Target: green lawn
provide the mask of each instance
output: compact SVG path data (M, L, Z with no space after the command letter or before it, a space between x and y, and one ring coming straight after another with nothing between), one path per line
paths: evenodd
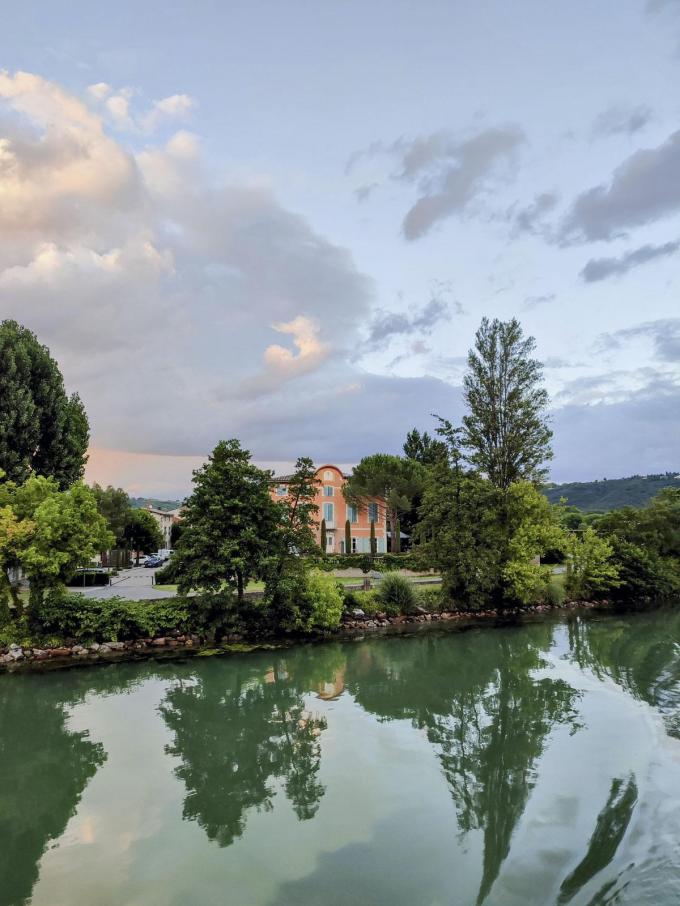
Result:
M345 576L341 577L336 578L343 586L352 585L358 585L362 584L363 576L359 576L349 577ZM264 582L260 581L254 581L247 584L246 591L253 592L260 592L264 591ZM157 584L153 587L161 591L177 592L177 584ZM429 573L424 573L412 576L408 576L409 579L426 578L438 579L441 576Z

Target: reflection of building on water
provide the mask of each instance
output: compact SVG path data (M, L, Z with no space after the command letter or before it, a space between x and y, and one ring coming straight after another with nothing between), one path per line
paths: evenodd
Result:
M339 698L345 688L345 669L347 668L343 667L337 671L333 680L320 683L317 688L318 698L328 702Z

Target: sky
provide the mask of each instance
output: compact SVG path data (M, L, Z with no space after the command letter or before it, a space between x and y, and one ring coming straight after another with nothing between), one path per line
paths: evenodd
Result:
M188 493L192 474L220 438L239 437L258 462L284 467L299 456L348 465L373 452L399 452L408 429L434 430L433 412L457 422L463 414L462 382L466 357L482 317L520 320L545 367L554 435L553 481L583 480L680 469L680 0L518 1L492 0L218 0L55 3L5 0L0 38L0 317L16 319L34 331L60 363L68 390L81 393L92 425L88 479L123 486L132 493L172 498Z

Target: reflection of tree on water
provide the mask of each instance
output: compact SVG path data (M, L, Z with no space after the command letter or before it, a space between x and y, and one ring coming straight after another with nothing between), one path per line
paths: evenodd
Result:
M569 622L569 640L571 657L576 661L581 669L589 669L600 678L608 677L628 692L658 709L663 716L670 735L680 738L680 612L676 609L636 615L634 619L617 619L610 617L600 620L579 618Z
M598 816L595 828L589 842L586 854L580 863L564 881L560 889L558 904L565 904L575 896L581 888L612 861L629 825L637 797L637 787L632 776L626 783L621 779L613 779L607 802ZM606 885L607 889L613 885L613 881Z
M484 835L483 871L478 897L479 904L487 897L509 852L511 839L536 780L534 768L552 728L558 723L573 720L576 691L561 680L536 677L535 672L542 664L542 653L550 647L552 626L541 624L514 630L468 633L454 637L432 637L400 645L368 646L351 653L348 686L365 708L386 719L409 718L417 728L424 729L431 744L435 747L456 806L459 825L464 833L478 828Z
M48 676L26 676L2 679L0 683L0 856L0 906L18 906L28 901L38 877L39 862L49 843L62 835L69 820L75 813L84 789L106 757L101 744L90 742L87 732L70 731L67 724L67 707L79 699L70 676L62 677L52 674Z
M280 780L298 818L304 820L314 817L324 790L318 779L320 764L320 734L327 724L323 717L305 708L304 694L319 681L308 674L313 658L305 655L304 650L289 657L278 656L266 664L258 656L207 665L187 683L182 683L170 689L161 707L161 712L175 739L167 751L182 760L175 772L187 787L183 817L198 822L211 839L226 847L244 833L247 810L254 808L268 810L273 807L274 780Z

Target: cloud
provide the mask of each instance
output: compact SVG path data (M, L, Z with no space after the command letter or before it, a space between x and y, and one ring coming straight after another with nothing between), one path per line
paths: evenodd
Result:
M143 127L148 131L153 131L165 122L180 119L184 119L195 104L194 100L186 94L174 94L158 101L154 102L152 109L145 115L142 121Z
M556 294L551 294L535 295L529 296L524 299L524 308L528 310L531 309L554 302L556 298Z
M558 202L558 194L551 192L544 192L535 196L531 204L518 210L515 205L508 211L507 218L513 223L513 234L517 235L523 233L544 235L548 228L544 217L553 211Z
M104 82L98 82L98 83L90 85L87 90L90 95L97 101L102 101L110 94L112 90L111 86Z
M652 109L646 105L642 104L637 106L612 106L598 115L593 123L591 132L593 136L632 135L641 130L652 121L654 115Z
M256 376L245 380L237 391L237 396L245 398L268 394L280 388L283 383L316 370L326 361L331 351L330 344L321 341L319 337L320 329L319 325L307 317L299 316L289 322L273 324L272 328L278 332L292 336L294 345L298 350L297 355L289 349L278 344L268 346L264 353L264 370Z
M402 312L391 312L379 309L371 324L364 352L372 351L381 347L386 347L396 336L411 336L418 333L425 334L431 333L435 326L444 321L450 320L451 316L450 304L439 297L435 296L419 310L410 315ZM455 303L459 311L459 303Z
M384 155L397 160L397 168L390 176L395 181L412 184L416 187L417 197L403 219L402 230L405 239L412 241L422 237L442 220L467 211L472 201L478 198L504 175L503 168L513 161L525 137L519 126L510 124L485 129L465 138L457 137L442 131L408 140L401 138L391 143L374 142L367 149L355 152L346 164L346 173L350 172L363 160ZM362 186L357 192L359 200L364 200L368 193Z
M662 219L680 211L680 130L673 133L658 147L636 151L620 164L607 185L601 184L581 193L572 204L561 226L560 237L563 242L608 240L621 235L628 229Z
M579 274L585 282L597 282L613 276L620 276L641 265L653 260L671 255L680 250L680 241L672 241L659 246L645 245L632 251L627 252L617 258L615 257L590 259Z
M665 318L641 323L632 327L600 335L598 339L598 347L601 351L608 352L621 349L624 344L637 339L646 338L652 341L655 355L660 361L680 365L680 318Z
M373 192L380 185L376 182L372 182L361 186L354 190L354 195L359 203L366 201Z

